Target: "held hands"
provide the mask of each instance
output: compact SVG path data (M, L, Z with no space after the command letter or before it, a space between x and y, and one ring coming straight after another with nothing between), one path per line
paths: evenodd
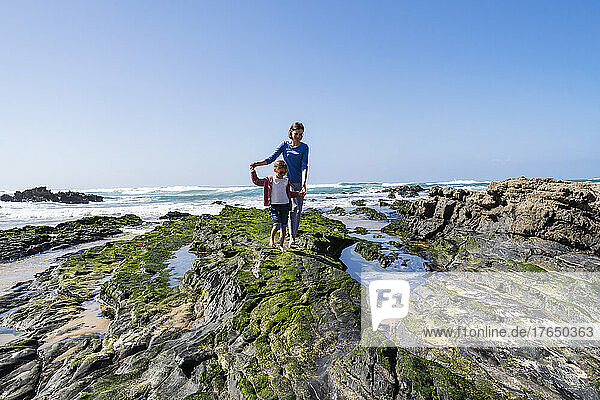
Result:
M253 171L254 171L256 165L255 164L257 163L251 163L250 166L250 170Z

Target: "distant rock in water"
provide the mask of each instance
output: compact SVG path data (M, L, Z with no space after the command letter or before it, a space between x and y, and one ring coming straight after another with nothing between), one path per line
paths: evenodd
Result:
M174 220L184 218L192 215L189 213L182 212L178 211L169 211L168 213L160 217L159 219L163 219Z
M427 239L432 239L456 230L460 230L492 235L497 233L538 238L555 242L580 250L590 251L600 256L600 186L592 183L573 182L549 178L536 178L530 179L522 177L490 183L486 192L478 192L455 188L434 186L429 191L429 198L415 201L405 213L409 236Z
M45 202L49 201L70 204L86 204L90 202L103 202L103 197L98 195L88 194L70 191L53 193L44 186L21 191L16 191L13 197L7 194L0 196L0 201L13 202Z
M379 193L388 193L388 198L395 198L396 196L405 197L417 197L419 193L425 190L425 189L418 185L405 185L389 188L384 189Z

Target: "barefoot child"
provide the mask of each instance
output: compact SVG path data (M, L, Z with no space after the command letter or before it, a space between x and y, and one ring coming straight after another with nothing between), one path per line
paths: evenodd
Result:
M270 206L270 212L273 223L270 240L270 246L274 246L277 231L281 228L281 233L279 243L279 247L283 252L283 245L286 235L288 218L291 207L291 198L300 197L305 196L305 192L296 192L291 190L288 178L283 176L287 173L287 166L284 160L279 160L274 163L274 168L275 176L270 176L264 179L258 178L254 166L250 167L252 180L255 185L264 187L264 206Z

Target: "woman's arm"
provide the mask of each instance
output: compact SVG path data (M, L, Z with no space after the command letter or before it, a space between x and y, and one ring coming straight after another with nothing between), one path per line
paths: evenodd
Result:
M306 186L307 180L308 168L302 170L302 191L306 192Z
M302 189L305 193L306 189L308 170L308 158L309 150L308 146L306 146L306 150L302 155L301 165L302 175Z
M250 164L251 167L261 166L271 164L283 151L283 147L284 149L285 142L282 143L282 144L277 147L272 155L261 161L253 162L255 163Z
M260 166L267 165L266 159L262 161L257 161L250 164L251 169L252 168L256 168L254 167Z

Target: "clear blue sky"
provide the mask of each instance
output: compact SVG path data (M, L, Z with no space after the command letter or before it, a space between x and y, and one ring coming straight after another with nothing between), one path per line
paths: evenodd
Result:
M298 119L306 124L305 140L311 148L309 183L352 181L405 182L462 178L486 180L524 175L575 178L600 176L600 1L403 1L375 2L335 1L210 2L84 1L3 2L0 18L0 189L22 189L36 185L64 188L185 185L249 185L248 163L265 158L286 137L289 124Z

